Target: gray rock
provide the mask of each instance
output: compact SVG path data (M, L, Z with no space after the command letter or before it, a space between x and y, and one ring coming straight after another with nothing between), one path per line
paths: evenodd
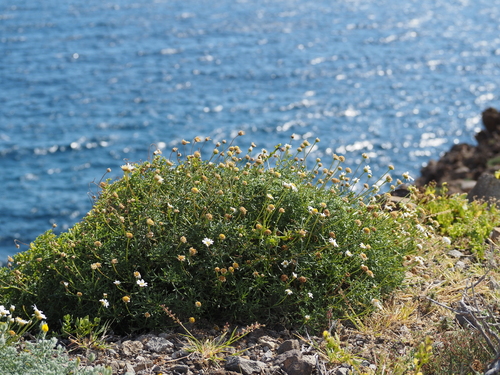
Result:
M455 249L450 251L446 254L448 255L455 258L460 258L466 255L458 250Z
M189 366L181 364L176 364L172 369L173 371L178 373L183 374L187 373L189 370Z
M119 371L121 367L118 361L115 360L113 361L108 365L112 368L110 369L112 369L113 373L118 373L118 371Z
M266 346L270 348L268 349L275 350L279 345L277 341L277 340L269 336L263 336L258 339L258 343L262 346Z
M460 183L460 188L465 192L469 192L474 188L477 183L477 181L473 180L461 180Z
M336 370L335 375L348 375L352 372L351 371L349 368L343 367L341 367Z
M129 341L124 341L121 346L122 352L127 356L133 356L137 355L142 351L143 347L143 346L142 342L138 341L134 341L128 340Z
M289 351L284 354L293 353L295 354L290 356L283 362L282 367L285 372L289 375L311 375L316 361L314 356L304 356L300 355L295 351Z
M136 373L133 367L130 363L127 363L125 366L125 375L135 375Z
M152 337L147 341L145 345L148 350L152 352L159 353L172 353L174 349L174 344L166 339L165 338L157 337Z
M494 201L497 205L496 201L500 201L500 180L494 176L487 173L483 173L479 178L476 184L472 190L468 193L467 197L469 201L477 200Z
M137 372L145 370L152 367L153 366L153 362L151 361L141 361L140 363L136 364L133 368L135 372Z
M260 361L264 362L268 362L272 360L274 356L271 350L267 350L260 359Z
M280 345L277 351L278 355L279 354L292 350L298 350L300 349L300 345L298 340L286 340Z
M255 361L236 356L229 356L226 361L225 368L226 370L238 372L244 375L259 374L263 373L267 368L267 364L259 361Z
M289 366L297 360L303 359L302 358L302 352L297 349L293 349L280 354L273 359L274 364L279 366L283 368L285 368Z

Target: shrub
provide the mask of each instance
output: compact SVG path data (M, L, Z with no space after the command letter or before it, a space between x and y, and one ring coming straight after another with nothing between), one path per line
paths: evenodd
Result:
M312 168L307 167L307 158L313 146L305 141L293 152L290 145L256 153L253 142L246 155L234 143L218 142L207 160L202 159L203 146L195 150L196 144L205 145L197 137L189 154L184 159L177 148L173 152L175 162L160 155L158 150L149 162L123 165L124 177L115 181L101 182L93 208L81 222L58 236L49 231L39 236L27 251L17 254L11 266L0 269L0 302L29 306L37 303L53 320L60 321L65 314L82 317L89 315L112 321L113 330L124 331L165 326L166 318L159 305L166 305L181 319L204 319L214 323L228 321L246 324L256 321L297 326L301 324L323 325L333 318L369 310L372 300L381 298L400 284L404 274L401 257L414 249L410 211L402 215L383 208L375 196L380 186L393 180L387 173L370 186L359 179L370 181L371 171L368 165L360 165L355 172L343 165L344 157L335 155L326 168L318 158Z

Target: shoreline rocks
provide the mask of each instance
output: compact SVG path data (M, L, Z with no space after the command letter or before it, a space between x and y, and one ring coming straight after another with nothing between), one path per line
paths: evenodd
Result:
M433 160L429 161L428 165L421 169L420 176L415 182L417 186L421 187L435 181L439 187L444 183L447 183L450 194L457 193L467 193L472 190L481 176L485 173L494 174L494 172L500 169L500 114L495 108L489 108L482 112L482 121L485 128L474 136L477 142L476 146L463 143L455 145L438 160Z

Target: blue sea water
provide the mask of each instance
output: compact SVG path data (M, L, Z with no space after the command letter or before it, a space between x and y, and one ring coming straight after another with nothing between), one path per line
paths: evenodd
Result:
M417 176L422 165L459 142L474 143L474 133L481 129L480 112L490 106L499 106L500 42L500 0L160 0L103 0L37 1L0 2L0 182L0 260L23 249L54 223L63 231L86 215L92 203L89 197L108 167L112 169L111 177L120 176L123 162L146 160L154 143L167 151L183 139L210 136L214 141L232 137L239 129L246 131L246 145L253 141L267 149L278 143L287 143L291 134L304 139L322 138L315 155L325 158L334 151L356 161L362 152L369 153L372 170L384 170L389 163L395 164L396 172ZM16 239L22 244L19 250L13 245Z

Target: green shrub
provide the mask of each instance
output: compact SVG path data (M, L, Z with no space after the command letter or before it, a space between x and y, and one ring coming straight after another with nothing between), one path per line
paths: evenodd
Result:
M318 158L310 170L306 165L307 156L314 146L305 141L293 153L290 145L255 154L253 143L246 155L234 143L219 142L208 160L202 160L201 149L194 150L198 137L184 160L178 150L174 148L175 163L156 152L151 162L123 165L124 176L120 180L103 182L93 208L81 222L58 236L49 231L39 236L27 251L17 254L11 266L0 269L0 302L25 306L38 305L55 321L61 321L65 314L83 317L89 315L112 321L113 330L128 331L165 326L166 318L159 305L166 305L181 318L205 319L211 322L266 323L325 325L330 319L371 309L371 300L378 299L400 285L404 275L402 257L413 249L411 213L403 215L383 209L375 198L379 186L392 180L387 173L370 186L362 181L370 181L371 171L368 165L358 167L359 173L343 166L344 158L335 154L326 168Z
M494 227L498 225L500 221L497 207L493 204L488 206L488 203L475 201L469 202L465 194L455 194L451 196L447 195L446 184L438 196L433 186L428 186L423 199L419 206L427 218L428 223L438 227L441 234L449 237L453 240L460 240L456 245L470 249L479 259L483 259L487 245L486 240Z

